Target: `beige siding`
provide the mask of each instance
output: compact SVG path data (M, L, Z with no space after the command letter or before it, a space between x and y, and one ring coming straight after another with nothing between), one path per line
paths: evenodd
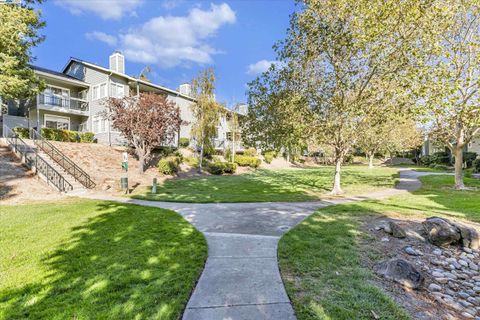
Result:
M480 137L476 137L478 138L473 139L473 141L469 144L468 149L468 151L475 152L480 155Z

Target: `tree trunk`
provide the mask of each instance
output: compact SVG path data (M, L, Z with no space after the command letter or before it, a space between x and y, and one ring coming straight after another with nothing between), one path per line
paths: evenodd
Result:
M458 148L458 147L454 149L455 163L455 189L465 189L463 173L463 148Z
M393 156L391 151L389 154L390 158L390 165L393 165L394 164L393 160Z
M138 155L139 159L139 173L142 174L144 173L145 169L145 154L142 152L141 151Z
M333 195L338 195L343 193L343 191L341 188L341 168L343 160L343 158L341 157L337 157L335 160L335 168L334 183L332 191L329 193Z
M374 167L374 153L370 153L369 155L368 153L369 165L369 169L373 169Z
M203 151L204 149L203 144L200 149L199 164L199 173L202 173L203 159Z

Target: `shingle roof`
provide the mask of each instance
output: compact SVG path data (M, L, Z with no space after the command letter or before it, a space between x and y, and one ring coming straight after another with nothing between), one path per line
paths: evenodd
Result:
M63 73L52 70L45 68L33 65L29 65L29 66L32 70L44 73L53 75L54 76L64 78L69 81L73 81L87 86L89 85L85 82L76 78Z

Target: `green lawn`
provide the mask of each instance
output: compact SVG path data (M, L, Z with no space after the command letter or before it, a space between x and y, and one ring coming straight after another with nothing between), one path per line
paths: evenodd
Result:
M203 268L207 255L207 246L204 237L178 214L172 211L103 201L71 201L30 205L0 206L0 319L144 319L148 318L163 319L178 319Z
M152 194L149 190L140 190L132 196L132 198L163 201L208 203L213 202L256 202L283 201L288 202L317 200L331 190L334 172L332 167L319 167L321 168L301 169L267 170L258 170L251 173L233 176L213 176L185 179L172 179L168 180L158 187L156 194ZM351 166L343 168L342 180L344 191L348 194L356 194L379 190L379 189L392 187L398 179L398 170L394 168L376 168L372 170L364 166Z
M480 191L457 191L452 189L453 176L428 176L421 178L424 186L413 194L406 194L382 201L368 201L330 207L322 209L291 230L281 238L278 249L279 263L283 279L299 320L310 319L373 319L372 309L382 319L408 319L405 313L369 281L373 276L370 270L363 267L361 261L367 256L375 260L380 258L372 247L366 247L359 244L370 239L359 227L365 217L383 215L427 217L437 215L480 222ZM480 188L480 180L466 178L465 181L468 186Z

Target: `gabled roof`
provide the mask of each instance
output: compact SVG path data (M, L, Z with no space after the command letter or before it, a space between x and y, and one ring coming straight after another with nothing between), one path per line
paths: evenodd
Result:
M183 98L193 101L195 101L195 98L185 95L175 90L170 89L159 85L154 84L150 82L132 77L122 73L116 72L107 68L73 57L71 57L65 66L62 71L64 74L73 62L76 62L95 69L120 77L124 78L131 81L147 86L164 91Z
M49 77L58 79L63 81L67 81L76 85L78 85L86 88L89 87L89 84L76 78L63 73L58 72L56 71L41 67L33 65L29 65L30 68L37 74Z

